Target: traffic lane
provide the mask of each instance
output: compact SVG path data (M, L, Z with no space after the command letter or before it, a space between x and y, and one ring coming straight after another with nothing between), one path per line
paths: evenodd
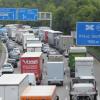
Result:
M2 65L7 62L8 54L7 49L5 44L2 44L3 48L1 53L0 51L1 55L0 60L0 70L2 66Z
M98 92L99 96L97 97L100 98L100 62L96 59L94 57L94 74L96 81ZM93 55L88 54L88 56L92 57L91 56Z
M68 69L67 66L68 68L67 64L68 66L67 61L68 60L64 58L64 62L65 64L64 68L66 71L64 77L64 82L63 86L57 86L57 95L58 95L60 99L58 100L69 100L69 87L70 77L66 75L68 75L68 73L66 72L70 71L66 69ZM43 72L42 70L43 74L43 79L41 84L44 85L48 85L47 78L47 74L46 69L47 71L46 64L47 60L48 62L47 54L44 54L43 56L45 60L43 67Z
M99 93L100 96L100 62L99 61L95 59L94 64L94 73L96 80L97 86Z

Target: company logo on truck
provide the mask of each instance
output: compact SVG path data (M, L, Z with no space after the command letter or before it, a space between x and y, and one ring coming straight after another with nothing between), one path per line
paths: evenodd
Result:
M25 64L38 64L38 60L23 60L21 61Z

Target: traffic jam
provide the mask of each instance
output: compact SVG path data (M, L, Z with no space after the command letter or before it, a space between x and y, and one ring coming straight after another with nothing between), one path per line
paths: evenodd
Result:
M75 38L71 35L63 35L62 31L57 31L53 30L49 27L43 26L35 28L28 25L14 24L9 24L7 25L6 25L0 29L0 39L5 46L6 46L7 52L7 62L5 62L2 66L1 70L0 83L0 100L98 100L98 92L95 78L94 73L94 57L90 56L88 56L86 47L78 46L76 46L74 42ZM58 92L60 88L62 88L66 90L65 97L60 96ZM68 86L68 90L65 89L66 83ZM65 91L61 91L62 93ZM64 81L66 80L67 82ZM9 95L7 94L10 93Z

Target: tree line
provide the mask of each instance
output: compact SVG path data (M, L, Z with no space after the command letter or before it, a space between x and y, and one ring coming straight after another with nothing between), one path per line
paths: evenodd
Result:
M43 11L52 12L53 16L53 27L52 27L53 29L62 31L66 34L70 34L71 30L75 30L76 26L76 22L79 21L100 21L100 0L0 0L0 7L13 7L18 8L22 7L29 8L38 8L39 10L40 11L45 12ZM35 26L44 25L42 24L46 25L47 24L48 26L48 22L44 21L36 22L24 22L16 21L18 22L8 21L2 21L2 23L23 23L30 24Z

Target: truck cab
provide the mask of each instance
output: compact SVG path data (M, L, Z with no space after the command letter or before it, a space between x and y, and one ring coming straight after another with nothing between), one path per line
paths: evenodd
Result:
M96 82L94 76L90 76L84 77L85 76L81 77L80 77L72 79L70 85L70 100L97 100L97 93L98 95L96 87Z

